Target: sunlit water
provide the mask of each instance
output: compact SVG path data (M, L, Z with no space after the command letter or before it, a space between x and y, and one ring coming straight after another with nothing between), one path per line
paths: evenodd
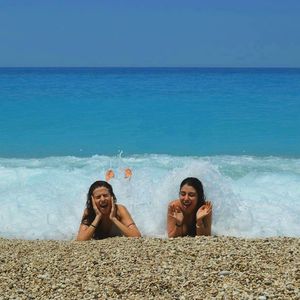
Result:
M180 157L165 155L142 155L123 158L118 156L114 157L96 156L88 158L63 157L39 159L0 159L0 197L1 201L0 220L0 236L31 239L70 239L75 238L85 203L87 190L93 181L104 178L105 170L112 167L117 175L111 182L119 202L128 208L144 236L166 237L166 211L168 201L177 198L180 181L187 176L199 177L203 182L207 198L213 201L213 234L249 237L284 236L299 236L300 222L300 159L288 159L272 157L264 158L225 156L207 157ZM130 181L124 178L124 170L127 166L133 169L133 175Z
M0 69L0 237L38 239L73 239L76 235L86 199L87 190L93 181L104 178L105 170L112 167L116 172L116 178L111 181L119 202L126 205L144 236L166 237L166 210L168 201L177 197L180 182L187 176L198 176L204 184L206 195L213 203L213 234L252 237L281 236L300 236L300 69L80 69ZM124 179L124 170L127 166L133 169L133 178L129 181Z

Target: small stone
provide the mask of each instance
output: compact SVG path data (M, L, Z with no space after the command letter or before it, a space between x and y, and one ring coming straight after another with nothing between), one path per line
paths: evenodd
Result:
M225 271L220 271L218 275L221 276L226 276L230 274L230 271L229 271L223 270Z
M266 300L268 298L264 295L262 295L258 297L258 300Z
M48 274L40 274L36 276L38 277L36 278L43 279L48 279L49 278Z

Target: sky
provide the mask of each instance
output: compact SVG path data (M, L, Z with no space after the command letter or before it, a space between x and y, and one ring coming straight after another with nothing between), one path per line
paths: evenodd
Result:
M248 0L200 0L196 1L182 0L87 0L83 1L71 0L0 0L0 67L300 67L300 0Z

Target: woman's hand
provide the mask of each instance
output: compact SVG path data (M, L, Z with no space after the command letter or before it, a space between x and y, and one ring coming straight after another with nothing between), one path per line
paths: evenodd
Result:
M204 218L212 213L212 206L211 202L207 202L199 208L196 214L196 217L197 221L200 220L204 219Z
M112 203L110 215L109 217L111 221L112 221L116 220L116 206L113 200L112 199Z
M183 222L184 216L182 210L181 211L180 207L174 205L170 205L168 211L168 215L175 219L176 220L176 224L179 226L181 226Z
M96 215L96 216L101 217L102 215L102 214L98 208L95 202L95 200L93 196L92 197L92 204L94 211Z

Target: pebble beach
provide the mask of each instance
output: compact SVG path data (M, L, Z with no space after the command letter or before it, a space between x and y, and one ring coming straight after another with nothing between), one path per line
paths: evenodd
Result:
M229 237L188 237L172 239L148 238L125 238L121 237L95 241L82 242L72 241L40 241L0 239L0 299L140 299L296 299L300 299L300 238L292 238L245 239Z

